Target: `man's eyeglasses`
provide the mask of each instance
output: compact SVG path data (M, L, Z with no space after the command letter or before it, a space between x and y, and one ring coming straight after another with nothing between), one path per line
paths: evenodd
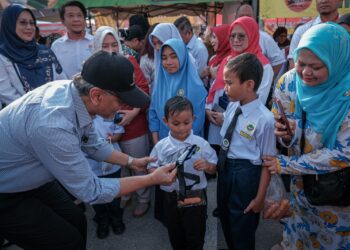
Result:
M246 36L245 34L241 33L232 33L230 36L230 40L234 40L236 37L238 41L244 41Z

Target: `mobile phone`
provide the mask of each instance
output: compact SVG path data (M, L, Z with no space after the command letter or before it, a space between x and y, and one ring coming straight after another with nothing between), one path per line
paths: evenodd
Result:
M274 101L278 107L279 113L281 115L280 122L284 125L286 126L287 134L291 136L292 134L291 128L290 128L288 120L284 111L283 105L282 104L280 100L278 99L274 99Z
M120 114L122 113L117 112L116 114L115 112L114 121L113 119L114 124L117 124L121 122L123 118L124 117Z
M184 164L185 161L189 159L196 153L197 145L193 144L195 145L188 146L182 154L181 154L176 162L176 167L178 167Z

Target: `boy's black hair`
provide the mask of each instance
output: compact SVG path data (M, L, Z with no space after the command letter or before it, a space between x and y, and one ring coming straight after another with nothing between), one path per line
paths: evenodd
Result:
M64 4L60 7L59 12L61 20L64 20L65 8L70 6L74 6L79 8L82 12L84 16L85 19L87 16L87 12L85 7L81 2L77 1L70 1Z
M225 67L226 72L229 72L230 74L235 73L239 80L240 80L241 84L246 81L249 80L253 80L255 84L254 87L254 91L257 91L260 85L262 79L263 73L263 67L261 63L257 57L253 54L248 53L244 53L240 55L228 61L228 62Z
M193 106L191 102L185 97L180 96L176 96L171 98L166 102L164 109L164 115L167 120L168 118L176 113L189 110L193 113Z

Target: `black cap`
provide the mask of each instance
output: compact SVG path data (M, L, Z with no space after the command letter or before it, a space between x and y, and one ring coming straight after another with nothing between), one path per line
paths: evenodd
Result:
M337 22L338 24L342 24L342 23L346 24L350 26L350 13L347 13L347 14L340 16Z
M86 62L84 63L81 74L82 78L89 83L99 88L114 92L123 102L133 107L138 107L140 108L146 105L149 101L149 96L136 86L134 82L134 71L132 63L128 59L121 55L114 53L103 51L98 51L88 58Z
M138 25L131 25L127 31L126 30L127 35L125 39L125 40L129 41L133 39L134 38L136 38L140 40L143 40L145 36L142 27Z

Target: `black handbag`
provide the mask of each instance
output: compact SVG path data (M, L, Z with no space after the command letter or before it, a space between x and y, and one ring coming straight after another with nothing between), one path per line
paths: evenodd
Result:
M350 167L346 167L346 168L329 173L312 175L313 174L303 175L302 178L303 178L304 190L305 195L310 204L318 206L350 206ZM303 154L305 143L305 135L304 130L306 119L306 114L303 110L302 117L302 131L300 147L301 147L301 154Z

